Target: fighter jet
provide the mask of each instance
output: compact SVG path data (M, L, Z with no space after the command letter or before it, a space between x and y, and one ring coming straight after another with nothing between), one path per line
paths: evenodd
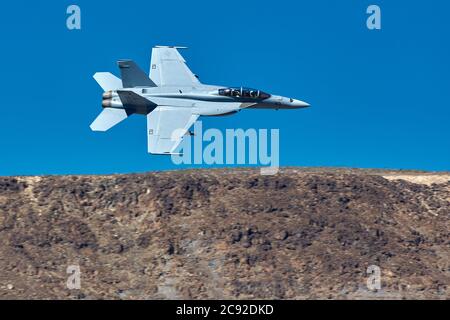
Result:
M191 72L178 50L186 47L162 46L157 46L152 49L149 77L131 60L119 60L118 64L121 74L121 79L108 72L98 72L93 76L104 91L102 99L102 111L89 127L94 131L106 131L133 114L145 115L147 119L148 152L154 154L162 154L166 155L177 154L176 149L184 137L192 135L188 130L200 116L219 116L232 114L245 109L292 109L309 107L308 103L298 100L270 94L257 89L242 87L230 87L202 84L197 76Z

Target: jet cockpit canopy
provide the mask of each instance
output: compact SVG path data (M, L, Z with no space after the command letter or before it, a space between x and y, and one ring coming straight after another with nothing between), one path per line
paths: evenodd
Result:
M219 95L225 96L236 97L244 98L261 99L266 99L270 97L270 94L264 92L259 90L250 88L242 87L229 87L231 88L227 88L219 89L218 91Z

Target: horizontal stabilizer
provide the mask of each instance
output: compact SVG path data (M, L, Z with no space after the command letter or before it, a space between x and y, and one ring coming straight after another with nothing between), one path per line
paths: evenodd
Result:
M122 81L118 78L112 74L108 72L96 72L93 77L102 88L105 92L110 90L114 90L122 88Z
M123 86L124 88L143 87L156 87L155 83L138 67L134 61L130 60L121 60L117 62L121 72Z
M123 109L108 108L104 108L103 110L92 123L90 126L91 130L96 131L106 131L112 127L119 123L128 117L127 112Z

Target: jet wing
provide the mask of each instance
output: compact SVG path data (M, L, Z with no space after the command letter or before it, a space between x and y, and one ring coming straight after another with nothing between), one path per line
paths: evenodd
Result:
M176 47L167 47L157 46L152 49L152 54L150 68L150 79L158 86L177 86L181 87L186 86L195 86L200 84L198 79L191 71L186 64L186 62L178 51Z
M192 109L190 108L163 106L158 106L157 108L147 115L148 152L155 154L173 154L174 151L181 142L186 133L199 116L192 113Z

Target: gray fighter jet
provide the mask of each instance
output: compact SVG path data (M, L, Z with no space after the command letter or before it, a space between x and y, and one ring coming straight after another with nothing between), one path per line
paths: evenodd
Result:
M304 108L310 106L305 102L290 98L268 94L260 90L243 87L227 87L202 84L196 75L191 72L183 58L178 51L181 47L156 46L152 50L149 78L132 60L118 60L122 80L107 72L96 72L94 78L104 91L102 104L103 110L93 122L90 127L93 131L106 131L132 114L147 115L148 152L154 154L174 154L177 147L185 136L190 134L189 129L200 116L221 116L235 113L243 109L287 109Z

